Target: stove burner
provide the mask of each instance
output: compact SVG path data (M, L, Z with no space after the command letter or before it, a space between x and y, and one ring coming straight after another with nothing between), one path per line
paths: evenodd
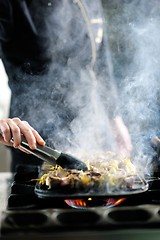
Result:
M126 198L106 198L102 199L96 198L89 198L85 199L66 199L65 202L68 206L73 207L71 208L84 209L94 207L105 207L109 208L114 207L120 204L124 201L125 201Z

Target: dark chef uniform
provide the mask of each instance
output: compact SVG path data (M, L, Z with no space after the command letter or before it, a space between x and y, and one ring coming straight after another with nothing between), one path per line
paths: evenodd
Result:
M110 71L108 68L108 60L105 49L107 45L105 30L103 25L102 10L102 6L100 1L95 1L83 0L79 1L71 0L39 0L35 1L31 0L0 0L0 29L1 55L9 80L9 86L12 92L10 112L10 117L18 117L22 120L28 121L42 136L48 144L65 151L70 143L72 132L69 125L78 114L78 109L82 109L85 104L88 100L87 88L95 78L102 82L103 85L102 98L107 111L113 100L109 102L108 88L110 88L109 92L111 92L111 85L108 79L110 79ZM30 164L32 161L28 159L33 157L12 148L13 153L14 163L21 162ZM91 69L94 70L95 75L93 76Z

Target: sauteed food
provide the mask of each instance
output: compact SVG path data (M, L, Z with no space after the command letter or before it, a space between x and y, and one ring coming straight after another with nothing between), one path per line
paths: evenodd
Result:
M121 158L115 154L109 152L105 154L106 157L104 162L104 157L97 157L97 161L92 161L89 163L85 163L89 166L87 171L78 170L74 169L65 169L58 165L54 166L46 167L43 169L45 172L39 180L39 184L45 186L49 190L57 190L57 188L65 189L67 186L67 189L71 189L74 191L103 191L101 190L107 191L111 190L132 188L134 178L136 174L136 170L135 166L131 163L130 159L125 158Z

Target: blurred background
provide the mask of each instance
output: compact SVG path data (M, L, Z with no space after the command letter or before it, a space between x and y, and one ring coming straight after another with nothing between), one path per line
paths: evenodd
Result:
M5 118L8 116L9 107L10 103L10 98L11 94L10 90L8 86L8 79L2 62L0 58L0 119ZM10 154L9 149L0 144L0 172L4 172L9 171L10 165Z

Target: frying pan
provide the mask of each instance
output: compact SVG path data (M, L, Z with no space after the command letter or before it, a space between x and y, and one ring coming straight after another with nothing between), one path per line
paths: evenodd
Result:
M108 187L108 185L106 182L106 186L102 188L83 189L77 189L73 188L73 189L68 186L58 187L54 189L48 189L48 187L40 184L39 184L38 180L35 186L35 194L40 198L59 198L66 199L96 197L102 198L107 197L126 197L131 195L140 194L145 192L149 189L149 185L147 181L141 176L137 175L133 176L133 182L132 187L113 188ZM88 169L85 163L80 160L75 158L75 157L57 151L57 150L50 148L46 146L43 147L37 144L37 149L35 150L31 150L28 145L28 144L23 136L22 137L21 148L22 148L32 154L40 158L44 161L48 162L53 165L57 164L63 167L64 168L69 168L86 171ZM43 171L39 173L41 177L43 175Z
M142 176L136 175L134 176L133 177L133 183L131 187L124 186L124 187L119 188L113 187L110 188L106 181L106 186L100 187L95 187L91 188L81 189L72 188L68 186L59 186L49 189L48 190L48 186L40 184L38 180L35 186L35 194L40 198L46 199L50 198L71 199L85 198L92 197L104 198L113 197L126 197L130 195L140 194L146 192L149 188L149 184ZM41 176L45 173L42 171L39 172Z

